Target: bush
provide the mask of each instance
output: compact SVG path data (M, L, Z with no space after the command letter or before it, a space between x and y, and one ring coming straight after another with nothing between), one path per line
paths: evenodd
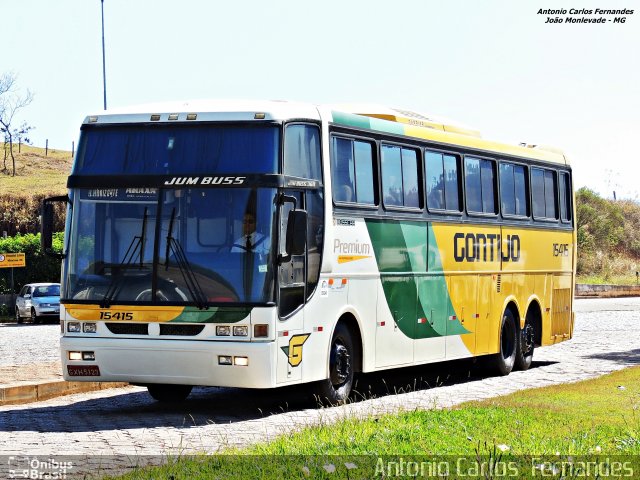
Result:
M576 192L577 232L577 242L578 252L577 271L579 275L597 275L605 281L615 276L633 275L640 257L640 205L633 201L615 201L602 198L592 190L583 187Z
M45 255L40 246L40 234L27 234L4 238L0 238L0 253L25 253L26 267L22 268L14 268L14 281L16 292L25 284L35 282L59 282L61 273L61 260ZM3 267L0 271L0 293L12 293L10 287L11 269ZM63 251L64 234L61 232L54 234L53 245L53 250L59 253Z
M44 198L56 195L52 192L29 195L24 195L20 196L4 194L0 194L0 232L5 231L11 236L19 234L37 233L40 229L40 215L42 202ZM65 205L62 203L54 204L54 229L60 231L64 230L65 216Z

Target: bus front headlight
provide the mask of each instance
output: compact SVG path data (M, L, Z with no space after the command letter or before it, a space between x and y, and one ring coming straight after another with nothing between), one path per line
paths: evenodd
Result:
M244 325L240 326L234 326L233 329L233 335L236 336L248 336L248 330L249 332L248 326Z
M80 322L68 322L67 325L67 332L72 333L79 333L81 330L81 326Z

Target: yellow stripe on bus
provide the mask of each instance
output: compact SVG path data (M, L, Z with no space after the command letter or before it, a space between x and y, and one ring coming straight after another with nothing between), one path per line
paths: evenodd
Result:
M96 305L70 306L66 308L67 313L75 319L85 321L94 320L117 321L146 322L168 322L174 320L184 311L184 307L178 306L168 306L164 307L154 306L120 306L108 308L102 308Z

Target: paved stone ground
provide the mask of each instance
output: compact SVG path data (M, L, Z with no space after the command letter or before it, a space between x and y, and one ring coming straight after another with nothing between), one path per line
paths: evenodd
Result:
M591 378L640 363L640 299L584 300L577 302L576 326L573 340L535 351L533 368L525 372L514 372L507 377L485 378L469 371L472 363L464 361L389 371L365 376L358 386L367 399L337 408L320 408L305 395L305 386L268 391L209 388L197 388L183 405L169 407L154 402L142 388L134 387L67 396L33 404L0 407L1 455L119 455L121 465L132 465L131 455L174 455L195 452L214 453L230 446L241 446L275 437L311 425L333 422L347 416L363 417L405 410L448 407L469 400L482 399L510 393L522 389L571 382Z
M0 324L0 386L5 386L27 382L34 383L40 381L52 381L63 378L60 362L59 344L60 328L59 324L50 325L40 324L17 324Z

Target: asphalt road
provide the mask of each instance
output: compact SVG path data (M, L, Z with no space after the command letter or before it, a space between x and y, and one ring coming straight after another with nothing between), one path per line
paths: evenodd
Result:
M532 368L525 372L514 372L507 377L484 377L468 360L394 370L364 376L356 387L361 393L356 401L347 406L332 408L319 408L304 386L266 391L212 388L197 388L181 406L161 405L152 400L143 388L131 387L61 397L33 404L0 407L0 455L24 456L75 455L88 458L98 455L116 455L114 465L129 466L137 461L133 454L163 456L196 452L213 453L230 446L241 446L289 433L308 425L334 421L347 415L367 416L402 410L451 406L468 400L487 398L522 389L576 381L594 377L640 363L640 298L621 299L589 299L576 301L576 322L574 338L561 344L536 350ZM0 328L0 366L47 362L57 358L58 326L33 325L19 328Z

